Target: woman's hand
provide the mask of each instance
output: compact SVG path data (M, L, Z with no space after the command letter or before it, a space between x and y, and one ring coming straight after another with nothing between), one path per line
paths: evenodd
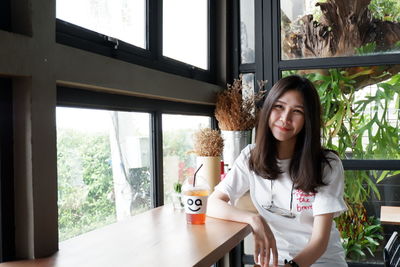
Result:
M276 246L276 242L273 234L270 228L263 218L259 215L255 215L252 219L250 224L253 230L253 234L255 243L254 259L255 263L259 263L262 267L266 267L270 266L277 267L278 265L278 255ZM271 258L272 255L272 265L269 265ZM257 260L260 259L260 262Z

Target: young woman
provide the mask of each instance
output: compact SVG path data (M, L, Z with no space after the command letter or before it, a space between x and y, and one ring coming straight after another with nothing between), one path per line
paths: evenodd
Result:
M263 266L313 266L334 267L347 266L339 234L333 219L347 209L343 199L344 181L343 167L340 160L336 154L321 147L321 107L318 94L312 83L306 79L298 76L289 76L278 81L269 92L259 116L255 145L249 145L243 150L224 180L216 187L214 193L210 196L207 212L209 216L251 224L255 243L254 260ZM249 189L251 198L259 214L257 214L235 208L232 204Z

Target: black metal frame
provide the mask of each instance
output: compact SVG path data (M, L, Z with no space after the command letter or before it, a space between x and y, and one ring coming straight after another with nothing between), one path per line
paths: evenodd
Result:
M12 87L11 79L6 79L0 78L0 141L0 262L14 260L15 258L15 240L14 231L15 227L14 214L14 192L13 145L13 120Z
M151 134L152 158L152 175L153 179L152 184L152 203L154 207L164 205L163 171L162 128L162 114L202 115L211 117L211 127L216 129L216 121L213 116L214 112L214 106L210 105L205 105L184 103L155 99L151 99L133 96L103 93L80 89L59 86L57 89L57 106L100 109L126 111L147 112L151 114L151 120L150 124Z
M215 34L216 18L216 5L215 1L208 0L208 22L209 20L208 29L208 70L204 70L195 66L166 57L162 55L162 0L147 0L147 23L146 30L147 48L143 49L119 40L113 38L109 40L108 36L84 28L56 18L56 42L95 53L162 71L182 76L212 83L216 82L215 70L216 46L215 42L216 38Z
M11 4L10 0L3 0L1 1L0 2L0 29L2 30L11 31Z

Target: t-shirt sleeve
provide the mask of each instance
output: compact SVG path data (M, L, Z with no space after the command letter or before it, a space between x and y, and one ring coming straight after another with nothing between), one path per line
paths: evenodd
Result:
M328 185L319 187L317 192L315 198L313 205L313 216L329 213L334 213L334 217L338 216L343 212L347 210L347 208L343 198L344 192L344 172L342 163L338 156L332 152L328 155L330 159L331 158L330 162L331 168L328 164L324 167L323 176L323 181Z
M227 174L224 180L223 180L214 188L217 190L229 196L230 203L234 204L243 194L249 190L249 173L248 162L250 154L251 145L249 145L243 149L238 157L235 161L231 169Z

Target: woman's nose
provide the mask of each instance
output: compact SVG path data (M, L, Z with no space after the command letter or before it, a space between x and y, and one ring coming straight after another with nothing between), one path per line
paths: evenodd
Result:
M281 115L281 118L280 119L284 122L286 123L287 122L290 120L290 113L288 111L284 111Z

